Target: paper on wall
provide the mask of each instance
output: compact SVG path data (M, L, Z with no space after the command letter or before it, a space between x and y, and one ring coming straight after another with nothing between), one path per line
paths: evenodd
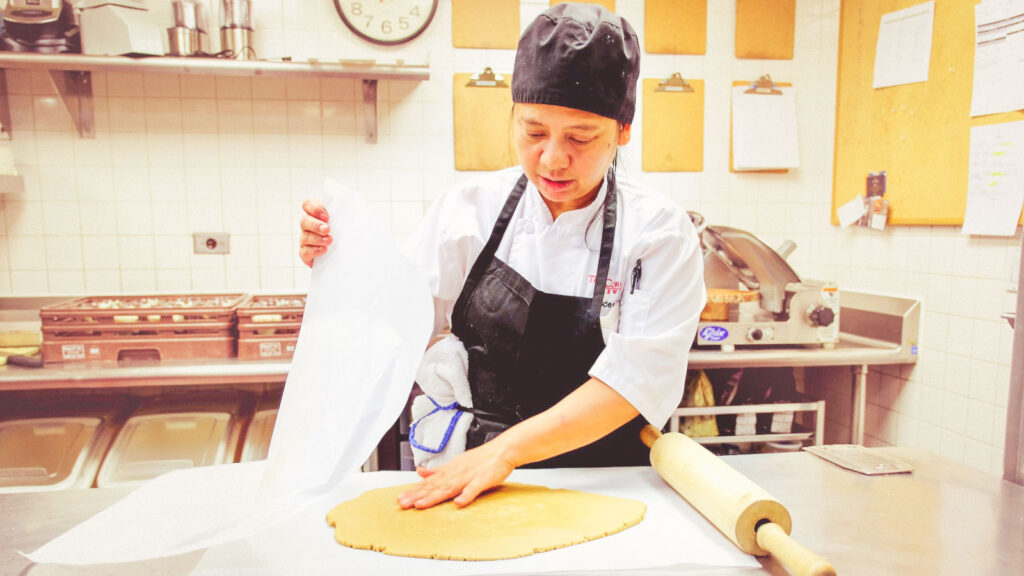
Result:
M873 83L874 89L918 82L924 82L928 80L934 21L934 2L927 2L885 14L881 20L876 47Z
M33 562L81 565L126 562L180 554L248 537L300 513L320 496L330 492L363 463L406 405L418 364L433 329L433 305L426 281L402 255L389 233L377 221L371 208L354 193L329 179L325 184L323 201L330 214L335 246L315 261L301 328L275 426L268 461L216 466L171 472L144 485L125 498L28 555Z
M797 120L794 87L776 87L782 94L747 93L748 85L732 87L732 120L733 166L736 171L797 168L799 165Z
M962 232L964 234L1002 236L1014 236L1024 201L1024 121L972 127L970 131L970 149L967 203Z
M1018 0L987 0L975 5L975 36L974 73L972 89L971 116L978 116L1024 109L1024 5Z
M865 201L864 197L859 195L837 209L837 214L841 228L845 228L859 221L863 216L865 212Z

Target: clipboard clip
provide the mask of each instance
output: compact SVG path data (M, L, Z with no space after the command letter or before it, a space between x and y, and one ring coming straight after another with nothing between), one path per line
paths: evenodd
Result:
M658 86L655 89L656 92L694 92L694 90L686 80L682 77L680 73L676 72L673 73L667 78L659 82Z
M504 77L499 74L494 73L490 67L486 67L484 71L478 74L472 75L466 85L468 87L507 87L508 85L505 81Z
M764 94L781 95L782 91L778 89L771 79L769 74L764 74L755 82L751 83L750 88L743 93L747 94Z

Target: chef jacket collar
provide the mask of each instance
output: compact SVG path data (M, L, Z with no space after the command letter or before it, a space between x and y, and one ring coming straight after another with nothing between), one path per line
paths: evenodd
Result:
M540 222L545 225L554 225L561 228L572 229L586 228L604 204L607 193L607 177L602 182L597 195L591 203L581 208L564 212L554 222L552 215L539 191L533 183L529 182L527 187L523 217ZM601 226L597 226L598 231Z

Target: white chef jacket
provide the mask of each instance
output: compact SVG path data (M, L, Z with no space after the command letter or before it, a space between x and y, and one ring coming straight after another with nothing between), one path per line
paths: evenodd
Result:
M601 319L606 346L589 371L590 376L603 381L630 402L649 423L661 429L682 398L689 351L705 301L702 254L695 229L684 209L669 199L629 179L620 171L617 176L618 209L614 243ZM435 301L435 335L449 326L453 309L472 266L486 242L509 193L523 172L520 166L476 177L447 191L430 207L406 251L425 274ZM606 183L590 206L562 213L555 221L535 186L529 182L495 255L538 289L547 293L592 298L600 248ZM631 277L638 260L642 261L640 279L633 287Z

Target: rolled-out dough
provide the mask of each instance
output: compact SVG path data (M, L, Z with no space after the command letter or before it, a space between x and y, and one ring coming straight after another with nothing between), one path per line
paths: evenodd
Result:
M520 557L597 539L623 530L640 522L646 511L646 505L639 501L577 491L522 484L508 483L480 496L468 506L459 509L451 501L423 510L400 510L396 500L398 495L414 485L402 485L371 490L354 499L339 504L327 514L328 524L334 527L337 543L354 548L373 550L391 555L449 560L494 560Z

